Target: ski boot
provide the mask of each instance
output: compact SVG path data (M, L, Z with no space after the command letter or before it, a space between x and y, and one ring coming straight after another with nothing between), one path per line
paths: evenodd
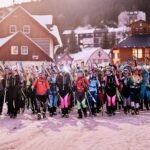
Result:
M46 112L44 112L42 114L44 120L46 117Z
M37 120L41 120L41 113L38 113L37 116Z
M78 111L78 119L82 119L82 113L80 108Z

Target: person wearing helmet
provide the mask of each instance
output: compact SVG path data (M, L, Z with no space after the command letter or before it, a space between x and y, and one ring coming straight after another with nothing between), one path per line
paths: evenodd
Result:
M59 96L61 109L62 115L62 117L64 117L68 118L69 116L69 99L70 91L72 86L70 74L69 73L67 69L66 71L64 67L66 67L62 64L60 67L60 72L57 76L56 81L57 87L58 85Z
M48 77L49 84L52 86L50 86L49 95L49 112L51 117L58 114L56 112L57 107L58 97L57 84L56 77L57 79L57 74L53 73L52 72L51 76Z
M142 79L139 75L138 73L139 73L137 68L134 68L134 72L132 76L131 76L129 81L130 85L130 89L131 105L131 109L132 109L131 113L132 115L136 114L137 115L139 114L140 100L140 93L141 89Z
M109 116L114 115L115 115L116 107L117 103L116 105L116 89L118 85L119 87L119 84L117 76L116 76L112 73L113 71L111 67L107 68L106 67L106 71L104 79L104 83L106 95L107 101L107 113Z
M32 86L32 90L35 89L36 91L36 101L37 109L36 107L37 111L37 119L40 120L43 115L43 118L46 118L46 113L47 103L46 103L48 96L49 85L48 81L45 77L44 73L43 72L39 72L39 74L38 78L34 81ZM43 108L42 112L43 111L41 114L41 107Z
M11 118L16 118L18 113L20 110L21 94L21 79L19 73L18 75L17 67L16 66L12 67L12 69L10 73L9 71L9 75L7 79L8 79L7 85L8 89L7 93L8 95L7 94L8 98L8 109L10 117Z
M98 99L98 84L99 86L98 81L96 75L97 74L93 71L95 70L93 70L90 75L89 78L88 83L89 81L88 90L89 90L88 93L88 98L91 109L92 115L96 116L97 109L98 103L99 102Z
M141 107L141 110L143 110L143 102L147 110L149 110L149 103L148 105L149 101L148 99L150 99L150 97L148 93L149 93L149 87L146 85L149 85L149 73L147 68L144 64L141 69L142 70L141 73L142 79L141 94L141 105L140 103Z
M78 117L80 120L82 117L82 110L83 112L85 117L87 117L87 108L85 96L87 87L88 85L88 81L84 76L84 71L81 69L80 68L77 72L77 78L74 83L74 84L76 88L75 93L77 101Z
M130 104L131 106L130 101L130 92L129 77L129 70L126 68L124 68L123 73L123 77L121 78L122 88L121 92L123 100L124 113L127 114L129 111L130 113Z

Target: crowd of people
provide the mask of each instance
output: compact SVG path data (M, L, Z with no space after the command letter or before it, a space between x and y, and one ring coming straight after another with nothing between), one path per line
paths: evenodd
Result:
M97 116L98 113L107 113L109 117L115 115L117 110L121 111L123 110L126 115L130 113L133 115L139 115L139 111L144 109L149 110L150 102L149 72L146 66L144 64L139 68L135 66L133 67L130 65L123 65L118 67L111 65L104 67L94 67L89 69L77 67L73 69L67 70L65 65L61 64L59 68L46 65L44 65L40 68L33 66L29 68L23 68L19 69L15 66L6 66L0 70L0 115L2 115L4 103L8 104L7 105L7 115L11 118L16 118L19 113L23 113L27 109L31 109L32 114L36 114L38 120L46 118L49 113L49 117L53 117L59 113L61 113L61 116L68 118L73 108L77 108L78 118L82 119L81 118L89 116Z

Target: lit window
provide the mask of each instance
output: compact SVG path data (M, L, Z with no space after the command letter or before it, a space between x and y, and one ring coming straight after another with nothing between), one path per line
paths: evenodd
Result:
M119 57L119 50L115 50L113 51L114 55L114 59L118 59Z
M114 59L118 59L118 53L114 53Z
M18 46L11 46L11 55L18 55Z
M143 58L143 53L142 49L138 49L138 58Z
M23 28L23 33L28 34L30 33L30 26L28 25L24 25Z
M21 55L28 55L28 46L21 46Z
M140 49L134 48L133 51L133 57L138 58L143 58L143 53L142 49L138 48Z
M134 48L133 51L133 57L137 58L138 57L137 53L137 49Z
M17 31L17 26L15 25L10 25L10 33L16 33Z

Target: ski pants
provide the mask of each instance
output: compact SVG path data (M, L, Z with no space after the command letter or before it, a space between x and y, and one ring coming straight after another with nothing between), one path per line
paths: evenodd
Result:
M131 104L132 109L136 109L134 108L139 109L140 103L140 88L131 88L130 90Z
M41 113L41 108L42 106L43 112L46 112L47 104L47 95L37 95L36 98L37 112L37 113Z
M49 96L49 104L50 108L55 107L57 107L58 98L57 93L51 93Z

